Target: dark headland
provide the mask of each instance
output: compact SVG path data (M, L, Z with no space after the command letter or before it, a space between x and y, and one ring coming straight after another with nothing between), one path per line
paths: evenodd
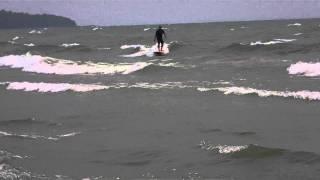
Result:
M7 28L5 29L14 28L31 28L52 27L72 27L77 25L76 22L68 18L54 15L43 14L31 15L32 14L14 12L2 10L0 12L0 28Z

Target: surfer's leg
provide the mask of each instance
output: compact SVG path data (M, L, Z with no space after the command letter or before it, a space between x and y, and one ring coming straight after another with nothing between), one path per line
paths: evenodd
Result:
M158 39L157 38L157 43L158 51L160 51L160 45L161 41Z
M161 44L161 51L163 51L164 41L162 39Z

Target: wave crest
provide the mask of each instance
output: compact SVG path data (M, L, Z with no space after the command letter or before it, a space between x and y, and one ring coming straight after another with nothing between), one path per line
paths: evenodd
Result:
M33 139L31 140L41 139L55 141L61 140L59 139L69 137L75 136L81 134L80 132L74 132L65 134L57 135L53 137L48 137L40 135L36 135L32 134L33 135L25 134L19 134L11 133L3 131L0 131L0 135L1 135L5 137L17 138L26 139Z
M231 145L233 146L227 145L213 145L209 143L205 142L207 141L202 140L199 145L201 148L202 149L208 150L209 151L216 150L221 154L228 154L237 152L248 148L248 146L246 145L237 146Z
M109 87L107 86L88 84L79 84L59 83L46 83L42 82L38 83L26 82L9 82L7 88L9 90L21 90L28 91L47 92L59 92L66 91L70 90L76 92L85 92L98 90L109 89Z
M320 92L316 91L310 91L306 90L294 92L292 91L277 91L263 90L246 87L238 87L234 86L233 87L229 87L209 88L197 88L197 90L202 92L209 91L218 91L222 92L226 95L232 94L237 95L243 95L254 94L259 96L260 97L268 97L272 96L279 97L285 97L285 98L289 97L306 100L320 100Z
M90 61L84 62L84 63L68 60L52 58L53 57L43 57L39 55L32 55L27 53L26 55L12 55L0 57L0 66L8 66L12 68L21 68L23 71L30 72L49 74L69 75L76 74L117 74L115 73L124 74L129 74L144 68L152 63L141 62L129 63L114 64L102 63L94 63Z

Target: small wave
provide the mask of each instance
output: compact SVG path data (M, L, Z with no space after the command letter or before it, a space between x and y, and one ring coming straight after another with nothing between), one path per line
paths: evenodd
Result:
M73 132L71 133L59 135L56 136L61 138L64 137L70 137L75 136L80 134L80 132Z
M296 36L299 36L303 34L304 33L296 33L292 35Z
M296 41L296 39L273 39L275 40L265 42L259 41L255 42L251 42L250 44L251 46L264 45L270 45L279 44L291 42Z
M306 90L294 92L292 91L277 91L263 90L246 87L238 87L234 86L233 87L229 87L209 88L197 88L197 90L202 92L211 91L218 91L222 92L226 95L234 94L235 95L243 95L254 94L259 96L260 97L268 97L272 96L277 97L285 97L285 98L289 97L298 99L309 100L320 100L320 92L316 91L310 91Z
M29 158L28 156L24 156L11 153L6 151L0 150L0 158L3 157L7 158L8 159L18 159ZM0 170L3 169L3 165L1 166L2 168Z
M0 84L5 85L7 90L21 90L29 92L29 91L42 92L54 93L59 92L69 91L80 92L87 92L92 91L112 89L128 88L138 88L154 90L163 89L175 89L192 88L200 90L207 86L211 87L217 85L230 85L230 83L225 81L209 82L205 81L203 82L191 81L186 82L164 82L160 83L138 82L133 84L125 83L118 83L107 85L85 84L79 84L59 83L55 83L33 82L10 82L0 83Z
M302 61L298 62L289 66L287 69L288 73L292 75L301 75L305 76L310 77L320 76L320 63L304 62L300 62Z
M144 31L147 31L151 29L152 28L144 28Z
M96 48L99 50L111 50L111 48L107 48L109 47L105 48Z
M8 66L12 68L22 68L23 71L30 72L49 74L69 75L76 74L114 74L118 73L123 74L129 74L136 71L143 69L147 66L151 65L151 63L140 62L115 64L101 63L86 62L82 63L69 60L59 59L48 57L44 57L37 55L32 55L28 53L25 55L12 55L0 57L0 66Z
M12 41L15 41L21 38L18 36L14 36L16 37L12 38Z
M157 45L153 45L152 47L148 47L144 45L124 45L119 48L123 49L134 48L136 49L137 48L139 49L138 52L132 53L134 54L122 55L122 57L138 57L145 56L152 57L154 56L154 52L158 52L158 50ZM168 54L169 52L168 44L164 44L163 49L163 54Z
M92 31L102 30L104 28L99 27L96 27L92 28Z
M55 141L59 139L57 138L51 137L47 137L38 135L34 135L20 134L16 134L3 131L0 131L0 135L7 137L19 138L26 139L42 139L51 140L55 140Z
M42 34L43 32L39 30L32 30L27 33L31 34ZM45 28L44 30L46 30Z
M28 91L47 92L52 92L50 93L58 92L69 91L68 90L76 92L84 92L101 90L105 89L109 89L109 87L107 86L88 84L79 84L59 83L47 83L41 82L37 83L27 82L8 82L7 85L8 83L7 89L10 90L19 90Z
M294 26L302 26L302 24L300 23L292 23L294 24L290 24L286 25L289 27Z
M209 143L208 143L204 140L202 140L199 145L202 148L200 149L204 149L208 151L216 150L221 154L228 154L237 152L248 148L248 145L243 145L237 146L231 145L233 146L227 145L213 145Z
M8 43L13 44L18 44L14 41L8 41Z
M180 48L184 46L184 44L178 41L171 41L169 44L170 50L175 50Z
M22 119L8 120L0 121L0 125L4 125L17 124L27 124L38 123L40 122L35 120L37 119L33 118L24 118L26 119Z
M54 136L56 137L49 137L38 135L19 134L11 133L3 131L0 131L0 135L4 136L5 137L19 138L24 139L30 139L34 140L39 139L49 140L56 141L60 140L62 138L75 136L81 134L80 132L75 132L59 135Z
M164 83L137 83L133 85L127 86L130 88L136 88L153 89L166 89L183 88L189 88L193 86L189 85L186 85L181 82L168 82Z
M256 135L256 132L248 131L244 131L240 132L234 132L233 134L241 136L247 136Z
M230 153L231 157L238 158L263 158L275 156L278 156L286 154L289 156L295 154L294 152L290 152L283 149L275 148L270 148L251 144L249 145L241 145L237 146L231 145L215 145L205 141L206 140L202 140L199 145L200 148L208 151L212 151L217 152L220 154L228 155Z
M69 48L68 47L80 46L80 44L78 43L68 43L70 44L66 43L61 44L62 48L63 47Z
M30 47L34 47L36 45L32 43L28 43L30 44L23 44L26 46Z

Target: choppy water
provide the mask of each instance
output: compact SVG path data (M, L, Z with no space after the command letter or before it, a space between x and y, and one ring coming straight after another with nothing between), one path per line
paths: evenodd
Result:
M165 25L168 36L165 56L154 56L153 52L156 48L152 41L155 26L53 28L5 30L0 30L0 118L0 179L203 179L207 178L232 180L281 179L318 179L320 175L320 146L318 140L320 127L319 116L320 91L319 87L320 65L319 59L320 41L320 20L300 20L298 21L275 21L174 25Z

